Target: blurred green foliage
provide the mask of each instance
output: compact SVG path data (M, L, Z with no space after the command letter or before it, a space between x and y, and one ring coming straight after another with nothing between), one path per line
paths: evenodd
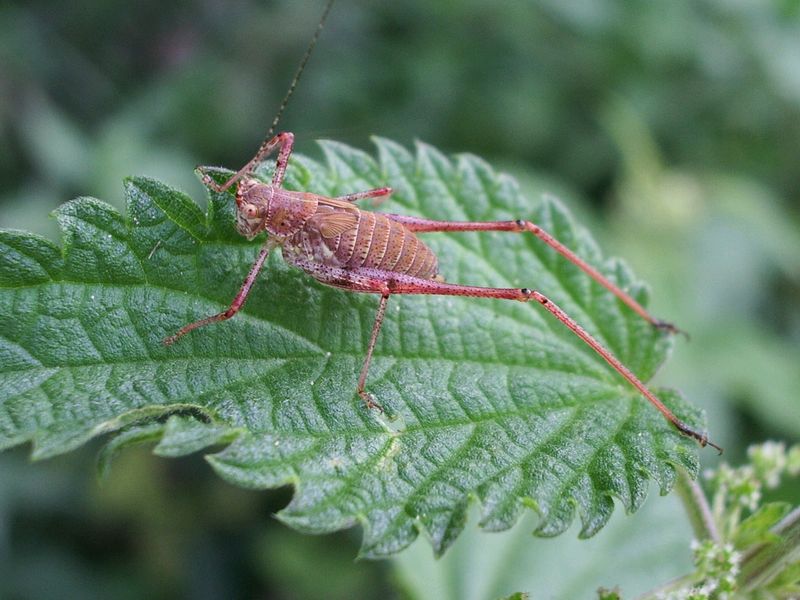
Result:
M313 138L329 137L365 148L371 133L406 142L420 138L448 151L476 153L518 175L532 195L548 190L564 197L610 253L622 255L653 286L653 310L691 332L691 343L681 342L656 383L680 388L694 403L708 408L712 432L734 463L750 442L772 437L796 441L800 432L800 159L800 4L799 0L593 1L372 3L339 1L280 128L296 132L299 151L314 154ZM4 2L0 15L0 225L56 235L49 211L75 195L92 195L120 204L123 175L151 175L201 198L205 195L191 171L196 163L238 166L250 157L266 129L320 15L319 3L238 1L121 3L84 0L74 3ZM385 597L393 581L411 597L421 597L400 561L392 576L385 564L353 563L359 534L312 538L289 532L268 517L291 493L255 494L230 488L213 477L200 458L166 462L135 450L123 455L104 488L94 482L87 451L30 467L21 451L0 455L0 595L13 598L80 597ZM574 560L584 546L564 537L536 543L549 555ZM797 504L800 491L791 485L781 490L781 498ZM646 531L646 514L630 518ZM613 586L616 580L598 576L597 585ZM408 552L427 552L418 543Z

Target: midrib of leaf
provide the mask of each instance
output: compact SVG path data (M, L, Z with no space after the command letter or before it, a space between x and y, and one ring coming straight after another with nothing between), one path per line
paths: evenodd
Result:
M470 497L483 503L482 523L494 530L512 525L524 503L541 513L540 533L554 535L567 527L577 506L587 536L608 520L615 495L629 511L642 504L649 475L666 491L674 480L673 463L697 470L694 444L675 433L652 408L566 330L534 306L471 299L392 298L368 386L398 420L382 420L364 410L353 390L376 308L376 299L324 288L272 257L243 312L230 322L199 330L167 350L159 341L186 322L216 311L232 297L258 248L233 233L230 195L213 195L205 218L192 201L145 178L128 183L129 215L124 219L97 200L81 199L58 211L66 242L62 260L59 249L37 237L6 233L0 240L0 307L0 355L27 356L0 369L0 448L33 439L39 457L60 453L100 433L126 428L105 459L127 443L161 439L156 451L172 456L225 441L233 444L209 459L221 475L242 486L267 487L292 483L297 493L282 518L303 530L328 531L360 521L365 527L364 555L377 557L400 549L424 529L439 553L458 535ZM452 219L532 217L643 300L642 289L623 265L602 261L594 244L554 200L532 207L511 182L474 157L460 156L455 165L431 147L421 145L415 158L390 141L377 140L381 162L340 144L323 144L328 166L294 156L287 184L329 194L391 184L399 196L378 210ZM443 273L462 272L464 282L537 286L563 306L645 379L663 359L669 343L602 289L527 234L424 235L440 254ZM64 326L48 312L79 321L97 356L76 365L63 358L56 361L29 327L54 320L52 334L64 336ZM687 421L698 416L672 392L663 396ZM117 321L107 322L87 300L92 292ZM76 262L77 251L95 263L88 271ZM13 389L27 376L26 390Z
M585 370L594 368L591 379L608 378L610 386L615 389L624 387L624 382L617 380L613 372L598 368L593 356L589 355L582 359L581 369L574 369L547 367L540 365L526 365L520 358L512 357L505 359L497 357L478 359L471 357L440 357L434 354L421 353L416 356L405 356L404 361L425 361L433 359L461 364L479 364L485 366L522 366L542 372L573 375L580 378ZM237 315L238 320L250 321L278 329L308 346L308 353L281 354L283 359L318 359L319 355L327 351L335 351L339 354L363 359L363 351L359 350L337 349L332 346L320 346L312 340L281 324L273 321L263 315L255 315L244 310ZM171 358L156 357L151 354L137 358L115 359L104 357L99 348L94 348L98 359L94 361L84 360L80 362L72 362L67 366L74 368L110 365L148 365L157 360L162 364L201 360L197 357L183 358ZM97 297L101 291L123 292L135 289L159 289L171 292L182 292L183 290L163 285L131 283L133 284L110 284L97 288ZM66 284L74 286L77 291L85 292L84 296L92 291L85 282L64 280L59 280L59 286ZM487 318L494 312L486 306L475 306L472 312L482 318ZM196 298L205 302L209 306L205 309L210 312L214 310L217 304L214 299L206 295L196 294ZM572 350L572 346L560 339L547 341L551 346L556 345L566 352ZM28 358L44 370L53 369L39 362L19 345L14 345L27 354ZM30 367L27 365L17 368L5 366L4 373L29 371ZM217 352L215 358L242 361L241 357ZM392 358L392 354L382 351L379 346L375 353L376 358ZM509 323L517 323L508 315L501 315L501 319ZM49 284L40 284L26 287L29 291ZM265 363L280 359L277 357L261 358ZM146 347L146 340L139 334L140 340ZM134 319L128 318L135 326Z

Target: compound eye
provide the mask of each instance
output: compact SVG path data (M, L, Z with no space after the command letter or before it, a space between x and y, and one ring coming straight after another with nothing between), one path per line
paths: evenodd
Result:
M255 205L251 204L243 204L242 211L247 218L258 218L258 209Z

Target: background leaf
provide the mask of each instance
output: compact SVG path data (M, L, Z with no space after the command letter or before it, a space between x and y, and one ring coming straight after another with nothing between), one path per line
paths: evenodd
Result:
M56 214L64 237L63 252L42 238L6 230L0 239L0 353L0 448L32 440L37 459L62 453L101 433L125 430L108 452L131 442L157 439L164 455L178 455L232 440L232 444L208 459L221 476L242 486L261 488L293 484L297 493L280 518L303 531L328 532L360 522L364 527L363 555L376 557L399 551L424 530L438 553L449 546L463 527L470 498L481 501L480 523L489 531L510 528L526 504L540 513L537 533L554 536L567 528L578 510L582 536L592 535L609 519L615 496L629 512L641 506L651 476L665 494L674 480L674 463L697 472L695 444L675 433L652 407L557 322L533 306L507 302L429 297L392 298L367 385L394 418L388 421L364 409L354 390L376 306L376 298L325 288L272 256L244 311L229 322L192 333L170 349L161 340L187 322L219 310L231 300L259 247L234 234L230 196L213 196L206 217L189 198L150 179L134 178L126 182L127 216L97 200L85 198L64 205ZM332 194L391 184L398 192L380 209L450 219L531 218L602 269L643 303L647 293L620 261L605 261L586 232L575 226L562 206L550 197L535 203L520 194L515 182L471 155L450 159L424 144L413 155L390 141L377 140L379 160L340 144L324 142L325 164L294 156L287 186ZM646 380L664 359L670 343L568 263L527 235L496 234L426 235L448 280L480 285L537 287L562 306ZM699 415L671 391L661 395L684 419L697 424Z
M439 560L431 560L431 550L419 541L393 559L396 574L407 596L416 600L477 600L502 597L518 590L530 592L531 598L580 599L596 598L598 587L620 587L622 598L638 598L653 587L654 583L668 581L684 574L691 569L689 544L692 534L677 494L656 502L647 502L634 519L616 513L606 528L590 540L577 540L572 534L574 527L558 539L534 539L529 536L533 518L526 516L509 531L491 535L469 525L447 554Z

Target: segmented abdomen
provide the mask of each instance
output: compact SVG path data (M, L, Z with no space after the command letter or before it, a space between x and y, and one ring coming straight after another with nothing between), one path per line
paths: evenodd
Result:
M437 258L430 249L405 227L382 214L363 211L354 212L358 217L355 225L332 237L324 237L318 228L313 225L314 217L287 242L288 250L315 262L336 267L355 268L364 267L405 274L425 279L432 279L438 272ZM320 205L317 214L321 216L328 212L339 212L334 209Z

